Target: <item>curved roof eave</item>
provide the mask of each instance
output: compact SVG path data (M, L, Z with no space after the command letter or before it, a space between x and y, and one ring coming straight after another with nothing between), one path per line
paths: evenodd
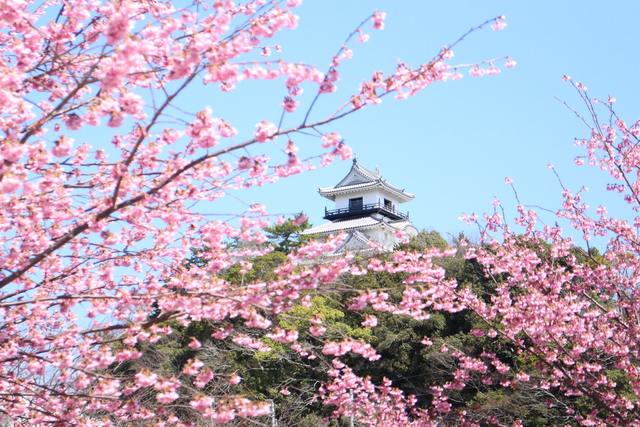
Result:
M385 222L381 219L369 217L367 217L350 220L335 222L329 222L305 231L301 234L321 234L325 235L340 232L350 232L356 230L362 230L374 228L380 226L380 224Z
M335 201L336 196L366 190L380 188L398 198L400 203L409 202L415 198L414 194L405 192L405 191L393 186L382 180L378 180L373 182L362 183L339 187L318 188L318 193L322 196L330 200Z

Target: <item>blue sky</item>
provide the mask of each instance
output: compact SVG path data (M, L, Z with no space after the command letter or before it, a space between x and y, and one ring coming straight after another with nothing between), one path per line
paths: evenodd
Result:
M342 102L375 70L392 72L398 59L415 66L432 58L441 47L454 41L467 30L495 16L505 15L508 26L502 31L482 30L471 35L455 49L451 64L470 63L509 55L518 65L511 69L503 68L504 59L496 62L503 72L494 76L471 77L465 69L463 80L435 84L404 102L385 97L383 103L331 124L324 130L339 132L356 153L361 164L372 169L377 166L389 183L417 194L413 203L402 205L418 228L433 229L445 234L474 231L458 220L459 214L491 212L494 195L502 201L509 218L514 216L516 204L511 188L503 182L508 175L515 183L521 203L556 210L561 204L559 183L546 164L553 163L567 188L575 191L585 185L590 189L585 200L594 208L601 203L612 213L625 211L621 200L602 190L609 178L597 169L576 166L572 160L583 151L573 145L574 138L588 136L589 129L554 97L561 98L580 111L585 111L579 96L569 84L560 81L565 73L588 87L590 96L606 99L609 94L617 98L616 109L629 123L640 117L640 62L638 58L640 1L446 1L307 0L295 12L301 17L298 29L281 32L272 42L282 45L282 59L317 64L323 72L349 33L376 8L387 13L384 31L374 31L368 22L364 28L372 37L366 44L351 43L354 58L343 63L337 92L326 97L317 105L317 118ZM315 225L321 224L324 207L332 204L318 195L316 189L336 184L349 170L350 162L336 161L332 166L281 180L276 184L236 193L244 203L265 203L270 213L293 213L304 210ZM215 116L227 118L240 130L239 139L250 138L254 124L264 119L277 122L280 114L279 104L285 92L281 82L242 82L233 93L192 93L192 104L210 104ZM317 142L293 138L301 147L301 157L319 152ZM230 199L221 209L237 210L243 207ZM300 100L302 110L310 100L310 86ZM284 124L297 125L295 114ZM544 221L553 222L553 215L543 214Z

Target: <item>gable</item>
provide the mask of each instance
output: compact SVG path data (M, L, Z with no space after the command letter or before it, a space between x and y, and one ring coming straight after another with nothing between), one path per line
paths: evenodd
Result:
M380 179L380 175L376 172L371 171L359 165L355 159L352 166L352 167L348 174L333 188L335 188L358 184L375 182Z
M355 173L349 175L338 185L335 187L339 187L351 185L364 183L371 182L371 181L360 175Z

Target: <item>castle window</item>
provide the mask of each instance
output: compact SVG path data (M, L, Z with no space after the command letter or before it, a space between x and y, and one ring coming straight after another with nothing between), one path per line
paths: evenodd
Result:
M355 211L362 210L363 208L363 199L364 198L361 197L357 198L349 199L349 210L351 211Z

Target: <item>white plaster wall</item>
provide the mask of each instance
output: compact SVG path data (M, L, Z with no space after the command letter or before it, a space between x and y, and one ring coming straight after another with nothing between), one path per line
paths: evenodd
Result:
M353 198L362 197L363 199L363 204L383 203L385 198L392 201L393 205L398 209L398 200L389 194L378 189L374 189L356 193L351 193L337 196L335 202L335 209L341 209L349 207L349 199Z
M390 248L394 246L396 242L396 237L394 232L380 228L374 228L376 229L365 230L361 231L382 246L386 248Z

